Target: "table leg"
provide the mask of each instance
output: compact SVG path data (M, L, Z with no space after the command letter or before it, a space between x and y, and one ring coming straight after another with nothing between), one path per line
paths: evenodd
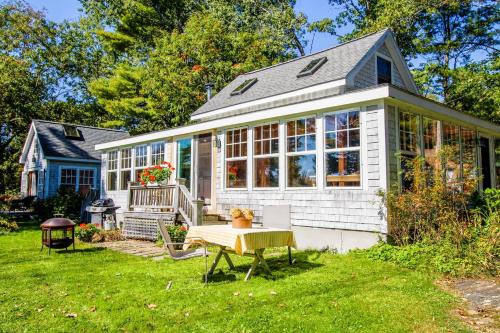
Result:
M254 256L254 260L251 267L250 268L247 273L244 280L247 281L250 279L254 272L256 268L260 261L260 259L256 256Z
M228 254L229 253L227 253L223 251L223 255L225 259L229 266L230 270L235 270L234 264L232 262Z
M272 275L272 273L263 256L264 249L260 249L255 251L257 257L258 257L260 264L262 264L262 265L267 273L270 275Z
M218 264L219 261L222 256L223 252L223 251L222 247L217 254L215 259L207 275L212 275L215 269Z

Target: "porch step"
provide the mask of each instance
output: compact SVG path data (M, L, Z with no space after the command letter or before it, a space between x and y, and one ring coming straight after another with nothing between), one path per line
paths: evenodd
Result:
M203 225L216 225L227 224L228 222L224 217L218 214L204 214L203 219Z

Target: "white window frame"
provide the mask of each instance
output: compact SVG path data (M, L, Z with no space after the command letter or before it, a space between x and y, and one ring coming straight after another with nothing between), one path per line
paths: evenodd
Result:
M247 191L252 183L251 181L249 184L249 179L250 177L252 180L253 176L253 172L249 178L249 176L249 172L252 172L249 166L249 150L251 149L249 146L249 139L251 139L250 134L250 130L248 126L240 126L242 127L229 128L224 130L224 146L223 153L224 163L223 165L224 189L230 191ZM228 132L233 132L237 130L240 130L245 129L247 130L247 136L246 143L247 147L246 156L242 157L235 157L227 158L227 136ZM246 173L246 186L238 188L230 187L227 186L227 162L236 161L242 161L242 160L246 161L247 166ZM234 138L231 144L233 146L232 151L234 156ZM239 143L241 145L241 139ZM241 131L240 134L241 137Z
M284 146L283 148L285 156L285 181L284 188L287 190L301 190L299 191L308 190L318 190L320 181L318 177L319 170L318 167L318 127L319 129L318 123L319 123L318 119L317 114L309 114L304 116L289 118L283 120L284 126ZM315 155L316 172L315 176L316 184L315 186L307 187L294 187L288 185L288 156L301 156L303 155ZM288 152L288 122L293 121L301 120L302 119L306 120L305 128L306 144L307 149L307 135L309 135L307 132L307 119L313 118L315 122L315 150L306 150L299 152ZM294 137L300 136L302 135L294 135ZM321 153L321 148L319 150Z
M379 57L386 60L390 62L391 66L391 80L390 84L394 84L394 63L392 59L392 58L380 53L376 52L375 57L375 85L378 85L378 64L377 57Z
M279 121L270 122L261 124L256 124L251 128L252 132L252 140L251 144L252 154L252 169L251 180L252 188L258 190L279 190L281 187L280 181L281 179L282 166L280 157L282 148L281 145L280 132L280 125ZM277 186L264 187L260 187L256 186L255 178L256 166L256 160L264 158L278 158L278 167L279 173ZM258 127L263 127L268 125L270 129L270 134L269 143L272 147L272 139L278 140L278 152L276 153L263 154L261 149L261 154L256 155L255 146L255 129ZM278 134L277 138L271 138L272 133L271 126L276 124L278 128ZM249 149L248 144L248 135L247 138L247 153ZM262 142L268 139L261 139L258 141ZM248 165L247 170L248 172Z
M148 167L148 163L149 159L148 156L148 146L145 144L141 145L139 145L134 147L135 154L134 158L135 164L135 168L137 169L141 169L141 170ZM140 155L140 157L138 157L142 159L145 158L145 162L144 165L139 165L137 164L138 154L138 149L144 149L145 154Z
M161 141L159 142L155 142L151 143L151 165L159 165L165 161L166 151L166 149L165 142ZM154 153L154 147L155 147L157 146L161 147L161 152L159 153ZM157 156L162 156L162 157L158 163L155 163L155 157L159 157Z
M104 189L105 188L107 192L114 192L119 190L119 164L120 162L118 150L114 150L106 153L107 158L106 163L106 181L104 185ZM116 175L116 183L117 181L116 189L113 190L109 189L109 173L110 173L115 171ZM113 168L109 167L113 160L114 165L115 164ZM115 156L114 160L110 158L113 153Z
M124 191L121 186L122 180L122 171L130 171L130 181L133 181L134 172L133 169L133 165L134 159L133 152L135 149L131 147L124 147L120 149L119 158L119 175L117 179L118 183L117 190L120 191ZM129 166L124 168L123 163L124 160L123 155L123 151L124 151L128 149L130 153L127 159L129 159Z
M322 132L323 141L322 148L321 146L323 157L323 174L324 190L356 190L363 189L364 174L363 161L363 136L362 113L360 108L355 108L353 109L348 109L331 112L324 113L322 121L323 123L323 134ZM359 166L360 186L328 186L327 178L327 159L326 157L327 153L343 152L347 152L350 151L359 151ZM359 131L359 147L333 148L326 148L326 137L327 133L338 133L338 130L332 131L326 131L326 117L330 115L336 115L345 113L348 114L351 112L358 112L359 122L359 127L357 128ZM350 129L348 128L344 131L348 132ZM347 141L348 143L348 136Z

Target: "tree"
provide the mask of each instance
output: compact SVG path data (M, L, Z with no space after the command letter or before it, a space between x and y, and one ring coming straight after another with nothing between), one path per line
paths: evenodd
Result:
M462 97L455 94L460 90L453 87L460 76L454 72L462 67L475 62L475 57L480 55L484 58L492 60L498 55L498 34L499 8L496 1L488 0L479 1L465 0L366 0L362 1L330 0L331 5L340 5L343 9L334 22L335 27L351 24L354 26L353 32L344 36L342 40L349 40L364 34L380 30L386 27L391 27L395 34L398 44L407 60L414 63L423 92L432 96L437 96L445 102L456 107L461 107L466 104L451 103ZM465 112L469 111L464 109L458 109Z

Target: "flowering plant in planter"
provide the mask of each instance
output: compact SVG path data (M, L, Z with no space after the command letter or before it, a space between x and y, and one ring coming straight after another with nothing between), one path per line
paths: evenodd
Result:
M152 166L144 169L140 175L140 185L144 186L151 183L159 183L164 182L169 180L172 173L175 169L170 162L165 161L160 165Z
M188 228L184 225L167 225L167 230L171 238L172 242L177 243L183 243L187 234ZM182 245L179 245L181 244L173 246L177 249L181 249Z
M254 212L250 209L245 209L247 208L242 209L238 208L233 208L230 210L230 214L232 218L232 227L235 228L252 228L252 221L254 217Z
M91 224L88 224L82 223L76 228L75 232L75 236L81 241L88 242L92 241L93 235L99 232L99 230L95 225Z

